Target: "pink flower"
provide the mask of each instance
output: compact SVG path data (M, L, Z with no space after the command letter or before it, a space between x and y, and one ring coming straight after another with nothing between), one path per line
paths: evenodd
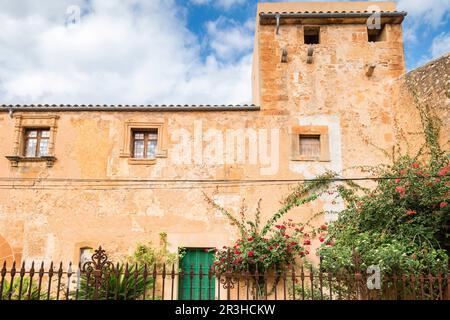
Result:
M413 216L417 214L417 211L413 210L407 210L407 215L409 216Z
M325 240L325 238L321 237L320 236L319 240L322 244Z
M247 257L253 257L254 256L254 252L253 251L249 251L247 255L249 256Z
M441 210L442 209L446 207L448 204L447 202L441 202L440 205Z
M235 250L235 254L240 254L240 251L239 250Z
M404 175L405 174L408 172L405 170L400 170L400 174Z
M401 180L402 179L398 178L396 179L395 180L395 181L397 184L401 182Z
M402 195L404 195L406 192L406 188L405 188L401 186L398 186L395 188L396 192L397 192Z
M450 166L445 166L447 167L443 167L438 173L439 174L437 175L442 177L446 175L450 170Z
M305 240L304 243L304 245L311 245L311 241L309 240Z
M320 227L320 229L325 231L329 228L325 225L323 225Z
M248 240L249 241L253 241L255 239L253 237L249 237Z
M412 164L412 167L417 168L421 167L420 166L419 164L415 162L415 163Z

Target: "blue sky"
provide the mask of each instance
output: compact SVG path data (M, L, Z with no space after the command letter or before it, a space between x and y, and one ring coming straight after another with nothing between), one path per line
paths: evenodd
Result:
M405 19L404 26L406 30L413 30L415 38L406 36L405 47L405 52L408 70L413 69L436 56L432 51L433 41L437 38L445 42L450 41L450 15L448 9L450 5L450 0L438 1L440 0L417 1L405 0L407 1L399 1L399 10L411 11L411 14ZM207 22L216 20L221 17L225 17L239 21L242 23L254 18L258 1L254 0L248 1L228 1L235 4L225 8L222 6L215 5L210 1L206 1L205 5L196 4L188 1L177 0L178 4L186 8L188 27L200 37L202 38L207 36ZM446 47L448 53L450 45L447 43ZM429 16L429 21L425 22L427 19L423 16ZM435 50L440 54L444 50ZM262 2L276 2L274 1L259 1ZM433 4L434 9L428 4Z
M256 0L48 0L44 1L28 0L0 0L0 103L24 104L29 103L67 104L71 103L102 104L234 104L251 102L251 71ZM399 9L409 13L404 24L405 49L408 69L412 69L450 51L450 0L397 0Z

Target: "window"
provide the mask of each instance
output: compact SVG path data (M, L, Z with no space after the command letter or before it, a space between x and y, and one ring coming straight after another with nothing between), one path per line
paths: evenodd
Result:
M15 123L15 128L14 141L12 153L6 157L10 162L12 167L26 166L30 163L46 163L48 167L52 167L56 161L55 152L55 147L57 128L57 123L60 116L52 115L14 115Z
M300 135L299 138L299 153L301 156L310 157L320 157L321 152L320 151L320 135Z
M120 158L126 158L129 165L153 165L157 163L157 159L167 157L167 150L166 143L167 139L166 134L166 122L163 120L152 122L136 122L132 120L124 122L123 140L120 152Z
M79 267L77 270L77 288L80 289L81 285L81 270L82 270L85 263L91 261L93 253L93 249L89 247L82 247L84 248L80 248L79 263Z
M319 44L320 42L320 27L304 27L304 44Z
M133 131L133 158L138 159L155 159L156 157L157 144L158 138L158 134L157 130L151 130L147 131Z
M86 262L90 261L93 253L93 249L89 247L82 247L84 248L80 248L80 256L79 260L80 262L82 268L83 266Z
M330 155L328 126L320 126L308 125L306 126L295 126L290 129L292 130L291 137L291 160L294 161L330 162Z
M24 155L28 158L36 158L44 156L48 156L48 150L50 134L50 129L27 129L25 132L25 150Z
M385 25L382 25L381 28L377 29L369 29L367 30L368 34L368 41L371 42L377 42L386 41L386 34Z

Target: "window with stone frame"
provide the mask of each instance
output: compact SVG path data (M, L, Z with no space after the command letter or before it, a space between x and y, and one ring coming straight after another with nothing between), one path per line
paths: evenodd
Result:
M133 130L132 137L133 141L132 146L132 157L135 159L155 159L156 157L158 141L158 129L142 130L137 130Z
M291 161L303 161L326 162L330 162L329 135L327 126L316 126L313 125L309 126L295 126L291 128Z
M5 156L10 162L12 167L25 166L29 165L32 162L41 162L46 163L48 167L52 167L56 161L55 152L55 146L57 127L59 116L55 115L14 115L15 127L13 149L10 155Z
M128 163L131 165L151 165L156 164L158 158L167 158L167 150L166 143L167 139L166 134L166 124L164 120L160 120L149 122L136 122L132 120L124 122L123 140L120 152L120 157L128 159Z

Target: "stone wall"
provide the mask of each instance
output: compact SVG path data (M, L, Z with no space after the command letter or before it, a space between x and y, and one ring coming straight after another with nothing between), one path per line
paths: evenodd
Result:
M258 199L262 198L263 220L271 216L295 184L284 183L279 180L312 178L330 168L347 177L362 177L354 166L390 163L393 148L403 139L403 133L412 134L419 129L420 118L402 79L405 72L401 25L386 25L387 41L372 43L367 42L367 30L364 24L333 24L321 26L321 43L315 47L312 65L306 62L307 46L303 44L303 25L281 25L279 36L272 25L258 26L255 39L254 88L261 111L160 112L124 111L32 112L0 113L0 235L26 260L57 260L78 262L80 248L102 246L115 256L131 253L138 242L159 243L159 233L166 232L171 251L181 247L216 247L231 244L237 236L236 231L221 214L209 207L204 199L204 191L226 208L237 214L244 199L253 215ZM39 117L56 118L54 152L57 159L51 168L45 163L19 163L16 168L5 157L11 155L16 147L17 118L30 117L39 124ZM128 123L158 124L163 128L164 150L167 154L156 159L155 163L137 164L123 156ZM422 99L428 98L434 110L442 114L448 138L448 97L442 100L442 88L448 88L448 56L406 76L411 83L415 82ZM318 131L326 137L327 156L319 161L306 161L293 157L293 146L298 132ZM247 150L256 147L258 161L214 162L214 157L230 153L223 147L230 132L233 139L250 137L250 142L245 143ZM344 207L327 194L308 206L293 210L285 217L298 221L305 221L321 210L339 211ZM363 3L333 4L333 10L361 10ZM191 162L179 161L180 148L191 155ZM298 4L283 4L283 11L297 11ZM288 49L288 63L281 63L281 49ZM376 65L373 76L366 76L368 64ZM317 224L334 217L322 216L313 221ZM196 182L192 180L215 180L215 182ZM428 88L436 90L437 100ZM412 145L417 147L420 143L410 139ZM393 3L388 3L386 10L392 10ZM187 139L180 139L183 133L188 135ZM443 68L447 79L441 76Z
M396 115L397 138L404 152L414 153L418 152L424 141L421 119L419 110L425 111L431 116L439 121L441 126L440 135L440 144L444 150L449 150L450 130L450 54L447 54L412 71L393 81L391 92L393 109Z

